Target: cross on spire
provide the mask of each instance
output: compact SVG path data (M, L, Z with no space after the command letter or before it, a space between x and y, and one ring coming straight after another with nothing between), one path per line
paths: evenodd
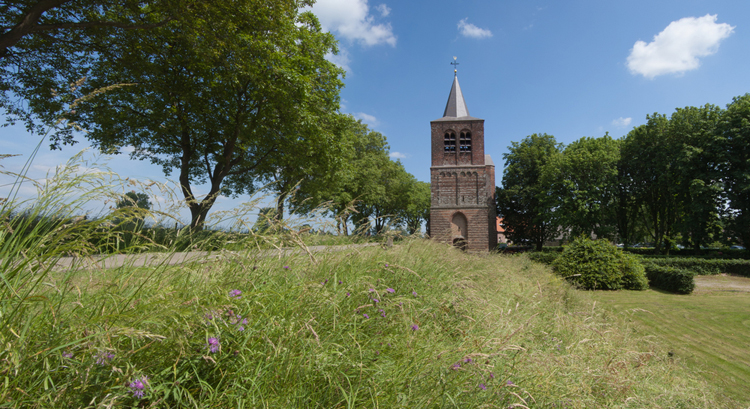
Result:
M454 75L457 75L457 65L459 65L459 63L457 63L457 57L453 56L454 61L450 63L450 64L454 66Z

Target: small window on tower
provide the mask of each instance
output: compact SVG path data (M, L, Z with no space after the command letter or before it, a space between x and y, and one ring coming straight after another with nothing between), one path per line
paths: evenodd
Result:
M447 152L455 152L456 150L456 138L455 133L450 132L446 132L444 136L444 151Z
M461 152L471 152L471 132L461 132L460 137L460 143L459 148Z

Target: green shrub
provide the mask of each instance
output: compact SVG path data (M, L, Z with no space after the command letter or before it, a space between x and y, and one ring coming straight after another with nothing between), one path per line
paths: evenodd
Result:
M665 267L670 267L687 270L696 275L705 275L726 274L750 277L750 260L728 259L712 259L690 258L663 258L659 259L648 259L649 264Z
M527 254L530 260L545 264L550 265L559 257L561 253L557 252L532 252Z
M666 291L682 294L688 294L692 293L695 287L694 274L687 270L664 266L648 263L645 268L649 283L653 287Z
M581 237L573 241L552 264L556 273L576 283L584 289L597 289L616 290L622 288L636 290L642 290L648 287L643 267L637 258L629 254L624 253L612 244L605 240L593 240Z

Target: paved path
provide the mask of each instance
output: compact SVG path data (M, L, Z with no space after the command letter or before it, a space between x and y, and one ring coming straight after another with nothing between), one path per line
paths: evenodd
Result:
M181 264L191 262L203 262L207 261L233 258L249 253L232 251L217 251L213 252L199 251L191 252L159 253L149 253L126 255L119 254L115 255L100 255L89 257L62 257L55 266L55 270L102 268L115 268L125 265L137 267ZM331 246L312 246L307 248L313 253L329 253L367 247L380 246L379 242L353 245ZM306 253L302 248L283 248L279 249L261 250L256 254L260 257L283 257Z

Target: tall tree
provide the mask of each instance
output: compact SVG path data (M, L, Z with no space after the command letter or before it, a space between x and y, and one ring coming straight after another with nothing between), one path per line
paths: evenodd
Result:
M730 213L729 229L733 236L739 239L745 247L750 248L750 93L734 98L723 114L718 129L718 133L723 139L727 156L723 169L723 173L726 186L724 190L729 201Z
M337 142L336 148L340 155L336 167L327 173L319 174L314 178L303 178L292 204L293 212L306 213L325 203L329 212L336 220L339 232L345 235L349 234L349 223L357 214L356 204L361 201L370 201L374 197L384 194L375 175L390 160L388 156L388 146L385 136L378 132L370 130L367 125L349 115L339 115L334 130Z
M647 117L647 123L635 128L624 138L621 155L622 159L621 166L624 173L623 179L632 184L627 188L634 196L633 206L641 211L637 213L642 217L653 241L657 252L668 251L676 233L675 227L680 211L680 203L677 198L678 168L679 152L681 148L669 132L669 121L665 115L656 113Z
M177 171L183 195L191 214L191 228L201 228L218 194L242 193L252 189L247 177L258 177L261 171L275 166L276 153L292 149L302 137L313 135L338 109L342 70L326 60L325 55L337 51L334 36L322 31L316 18L309 12L301 12L311 1L281 0L229 0L221 2L196 3L188 15L177 17L167 24L148 31L127 31L112 36L107 43L109 57L96 60L90 69L90 78L77 92L83 96L71 104L68 118L86 130L93 145L104 151L115 152L126 145L134 147L131 157L161 165L166 173ZM193 189L194 183L208 183L208 193L201 198ZM65 142L59 134L54 134L53 143ZM119 88L113 84L129 84ZM109 87L107 92L97 91Z
M413 234L419 231L423 221L426 222L429 220L429 216L431 203L431 191L430 184L425 182L419 181L412 177L411 183L407 193L407 203L405 208L401 209L400 216L404 222L409 234Z
M552 158L560 154L563 145L556 142L554 136L545 134L533 134L525 138L520 142L512 142L508 153L504 154L505 166L502 182L502 188L497 188L497 213L503 217L503 226L507 238L513 243L532 244L540 251L545 242L555 237L558 233L558 227L549 217L552 209L548 207L550 202L546 197L550 192L549 187L542 184L542 169Z
M572 236L595 234L597 238L613 239L616 233L617 183L617 167L620 157L619 142L606 134L600 138L584 137L566 146L561 155L553 155L543 167L541 184L549 187L551 194L545 196L548 200L547 207L553 209L553 222L569 231Z
M671 116L669 122L670 139L676 143L674 154L678 156L676 164L674 186L677 198L681 205L681 211L678 223L682 234L683 242L692 246L697 252L701 245L713 240L720 233L719 209L723 207L722 198L723 184L721 180L720 167L724 158L724 144L722 138L717 133L717 127L723 111L718 107L708 104L702 107L692 107L678 108Z

